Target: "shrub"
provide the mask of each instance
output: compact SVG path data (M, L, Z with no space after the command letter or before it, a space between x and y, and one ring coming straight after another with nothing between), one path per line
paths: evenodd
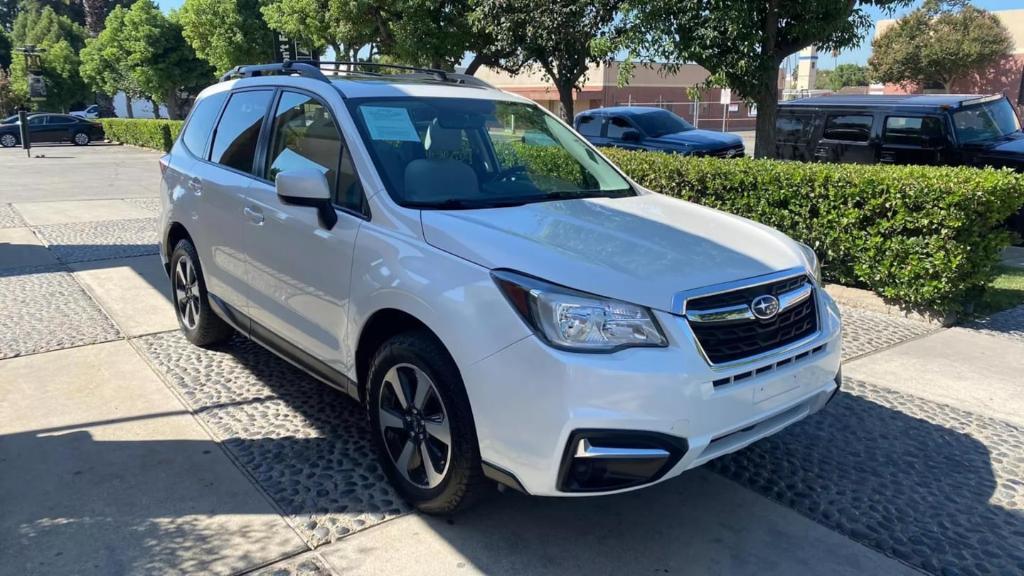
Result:
M182 127L183 122L172 120L144 119L130 119L110 118L100 120L103 126L106 138L112 141L164 151L169 151Z
M994 275L1000 252L1012 239L1004 224L1024 203L1024 178L1013 171L956 167L820 164L744 159L691 158L658 153L606 150L606 154L637 182L653 190L729 212L769 225L814 248L823 262L825 278L832 282L871 289L880 295L911 306L931 308L944 312L959 312L966 302L978 296Z

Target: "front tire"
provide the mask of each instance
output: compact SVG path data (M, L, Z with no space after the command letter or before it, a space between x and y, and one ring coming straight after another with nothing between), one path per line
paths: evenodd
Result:
M380 462L392 484L403 497L423 512L431 514L449 514L465 508L474 502L490 484L483 476L475 428L468 398L458 370L446 349L433 335L425 331L414 331L398 335L385 342L373 358L369 372L368 404L371 427Z
M15 135L11 134L5 134L0 137L0 146L7 148L15 147L18 143L18 139Z
M178 242L171 256L171 295L179 325L188 340L194 345L205 347L221 343L229 339L234 333L233 328L213 312L210 306L204 278L196 249L190 240L184 239Z

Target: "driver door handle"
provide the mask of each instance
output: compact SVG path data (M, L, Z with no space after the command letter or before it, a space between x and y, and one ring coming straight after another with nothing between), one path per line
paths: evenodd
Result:
M261 209L249 206L245 206L243 211L247 218L249 219L251 223L258 225L262 225L264 221L264 216Z

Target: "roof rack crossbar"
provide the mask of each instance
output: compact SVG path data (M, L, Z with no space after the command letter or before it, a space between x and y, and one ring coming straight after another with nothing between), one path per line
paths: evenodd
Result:
M283 74L287 75L296 74L303 77L329 82L328 78L311 62L298 62L287 60L281 63L257 65L239 65L222 75L221 82L237 78L246 78L266 75Z

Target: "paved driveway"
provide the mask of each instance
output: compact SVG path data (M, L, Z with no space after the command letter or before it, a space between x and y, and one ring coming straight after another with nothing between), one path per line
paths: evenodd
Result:
M827 410L765 441L651 489L600 499L544 499L498 493L464 515L442 520L413 514L388 486L373 457L364 415L353 402L240 337L215 351L193 348L178 334L158 257L155 233L157 154L125 147L49 147L46 159L26 159L21 151L0 152L0 378L0 574L311 573L331 574L626 574L669 573L728 574L1024 574L1024 362L1024 308L974 325L947 330L854 309L845 309L845 388ZM60 177L49 172L58 159L71 168ZM41 172L56 188L32 187Z

